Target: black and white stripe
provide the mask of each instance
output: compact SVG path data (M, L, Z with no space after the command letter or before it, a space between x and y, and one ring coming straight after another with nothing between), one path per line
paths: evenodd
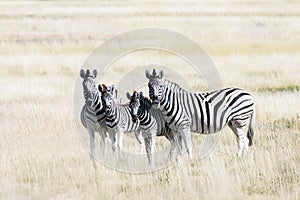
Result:
M129 105L124 105L117 101L114 97L114 95L116 91L113 85L112 87L107 87L105 91L101 91L103 92L103 98L105 103L106 113L106 126L113 143L113 147L114 151L117 147L119 153L120 153L122 149L123 135L124 133L129 132L135 132L135 135L141 144L139 134L140 136L140 132L139 127L140 123L139 120L133 121L132 115L130 110Z
M155 147L155 136L164 136L171 142L171 146L169 156L171 159L175 148L182 144L180 143L178 146L177 134L174 134L170 128L167 125L162 113L160 109L153 109L151 100L143 96L142 92L138 93L134 90L133 94L127 93L127 98L130 100L129 105L134 121L137 117L140 121L140 128L143 134L143 137L145 141L145 145L148 158L150 162L150 164L153 159L153 155ZM178 153L181 154L180 149L178 149Z
M191 93L179 87L176 83L163 79L163 72L162 70L158 76L154 69L152 75L146 70L146 76L149 80L148 86L150 98L154 101L154 106L162 110L164 117L171 129L179 131L185 142L190 157L192 157L192 149L190 131L196 132L204 134L215 133L221 130L227 125L230 127L237 136L239 149L238 153L239 157L242 154L243 150L248 148L248 146L252 145L253 135L254 107L254 99L250 94L238 88L227 88L207 93ZM243 128L250 119L250 126L246 138L243 133Z
M83 92L85 100L85 104L81 111L81 121L84 127L88 129L88 131L90 138L90 157L94 165L94 161L95 137L95 132L98 132L101 137L101 146L103 153L104 157L106 153L106 134L105 115L105 111L102 100L101 94L97 88L95 80L97 76L97 72L95 69L91 74L89 70L84 71L82 68L80 71L80 75L83 80L82 84L83 88Z

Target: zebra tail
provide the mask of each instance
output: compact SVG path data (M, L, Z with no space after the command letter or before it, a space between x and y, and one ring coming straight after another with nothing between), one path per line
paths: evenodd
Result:
M251 116L248 130L247 135L248 140L249 138L249 146L252 146L253 142L254 130L253 130L255 119L255 112L254 110Z

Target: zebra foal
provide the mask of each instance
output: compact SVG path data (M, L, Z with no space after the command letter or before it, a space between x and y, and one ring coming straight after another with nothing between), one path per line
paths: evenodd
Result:
M133 116L133 120L140 119L140 128L143 134L143 139L144 137L147 156L150 162L150 164L153 159L153 155L155 147L155 136L164 136L171 142L171 146L169 154L169 159L173 158L173 154L175 147L179 147L181 140L179 141L176 133L175 135L172 130L167 126L166 122L163 117L162 112L158 109L153 109L151 100L143 96L142 92L138 93L135 90L131 96L130 93L126 93L128 99L130 100L129 105L131 112ZM181 155L181 149L177 148L179 155Z
M124 133L129 132L135 132L135 135L140 144L142 144L139 127L140 127L140 121L138 120L133 121L129 106L122 104L114 98L116 90L113 86L107 87L103 84L103 90L100 86L99 88L103 94L103 98L105 105L105 110L106 116L105 123L110 137L112 141L114 152L117 148L118 154L116 155L120 156L122 150L123 142L123 137Z

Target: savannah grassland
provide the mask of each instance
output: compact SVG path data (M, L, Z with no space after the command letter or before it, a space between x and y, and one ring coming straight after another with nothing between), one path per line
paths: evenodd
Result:
M300 193L300 72L300 3L296 1L200 1L182 1L176 0L171 3L164 1L87 1L83 3L76 1L31 1L27 2L11 1L0 1L0 55L1 59L0 78L1 82L0 111L1 122L0 147L0 199L300 199ZM74 84L83 63L91 51L102 43L105 39L122 32L143 27L154 27L175 30L191 38L207 51L219 72L224 86L237 86L251 92L255 96L257 113L254 144L242 158L236 158L237 146L235 137L227 127L220 134L220 139L213 151L204 159L199 159L195 150L195 159L191 161L184 157L182 164L178 163L156 172L139 175L121 173L98 164L98 168L94 169L90 164L87 150L79 139L74 120L72 104ZM151 51L144 55L128 55L116 62L105 76L108 83L112 83L129 70L139 65L156 63L162 65L173 66L185 76L195 91L202 91L203 80L192 69L180 67L180 59L166 55L152 56ZM204 136L194 134L194 149L202 143Z

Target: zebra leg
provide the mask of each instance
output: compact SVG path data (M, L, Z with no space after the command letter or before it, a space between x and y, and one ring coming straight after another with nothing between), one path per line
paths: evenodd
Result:
M96 167L96 165L94 157L95 142L94 137L95 139L95 134L94 130L90 127L88 129L90 140L90 155L89 153L90 160L91 160L94 167L95 169Z
M123 132L122 131L118 131L117 135L118 134L117 140L118 139L117 144L118 146L117 145L118 149L118 156L121 157L122 150L123 144Z
M135 132L135 136L138 141L140 145L140 154L143 154L144 145L144 141L142 131L140 130Z
M174 153L174 151L176 146L175 137L174 139L175 135L171 135L171 134L168 136L166 136L168 140L169 140L171 144L168 157L169 160L172 161Z
M155 149L156 137L156 132L151 132L150 141L150 164L153 165L154 165L154 153Z
M177 150L177 158L176 158L177 160L181 158L182 156L182 141L183 139L181 135L177 133L175 136L175 142Z
M150 164L151 164L151 159L149 154L150 152L150 141L148 137L144 137L144 141L145 147L147 158Z
M183 139L181 135L180 134L176 134L176 143L177 151L177 155L176 159L179 164L182 164L182 149L183 149L182 145L182 141Z
M99 133L101 137L101 142L100 142L102 153L103 158L105 159L106 157L107 150L106 135L105 128L104 130L103 128L99 130Z
M112 148L113 152L116 152L116 139L115 135L117 135L113 132L109 132L109 136L112 143Z
M181 148L181 146L179 146L179 140L178 142L179 136L179 134L172 131L169 132L169 133L165 135L168 140L169 140L171 144L169 153L169 157L168 155L170 162L173 158L175 148L177 152L176 159L177 160L179 160L182 155Z
M153 165L153 156L154 150L155 140L155 136L153 140L152 136L147 136L144 138L145 142L145 146L148 162L149 160L150 165Z
M175 147L176 145L174 140L170 141L171 143L171 144L168 157L168 158L171 162L173 159Z
M191 135L190 128L182 128L178 130L180 131L179 132L180 134L183 138L188 154L189 158L191 159L193 158L192 151L192 146Z
M239 157L244 153L242 152L248 150L248 147L249 141L247 137L246 138L244 132L241 126L238 125L238 123L235 123L237 122L233 120L229 122L228 125L235 134L237 138L238 146L238 157Z

